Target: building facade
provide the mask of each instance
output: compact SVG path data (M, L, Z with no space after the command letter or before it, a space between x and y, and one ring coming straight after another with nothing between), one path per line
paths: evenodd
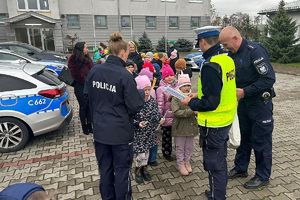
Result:
M95 46L101 41L106 43L111 32L120 31L126 40L138 40L145 30L154 45L166 34L168 40L176 40L179 38L184 38L194 42L195 34L192 29L210 24L211 8L211 4L210 0L75 0L0 0L0 41L18 41L25 42L46 50L64 51L77 41L86 41L89 46Z

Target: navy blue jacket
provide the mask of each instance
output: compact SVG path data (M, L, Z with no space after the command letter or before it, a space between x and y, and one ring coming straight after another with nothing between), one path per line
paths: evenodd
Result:
M222 79L222 73L221 68L216 62L213 66L210 61L209 61L212 56L217 55L221 53L223 53L223 51L220 46L220 44L216 44L205 52L203 55L204 59L205 57L205 61L200 72L201 74L202 91L203 95L201 99L195 98L191 99L191 100L188 105L192 110L197 111L203 112L204 111L210 111L215 110L218 106L220 102L221 91L223 86Z
M85 91L88 95L90 107L92 113L94 133L94 140L99 143L111 145L127 144L133 141L133 133L134 133L132 117L142 108L144 101L138 92L135 81L130 73L126 70L124 61L116 56L110 55L107 59L105 63L96 65L92 68L86 80Z
M45 191L43 187L34 183L18 183L11 185L6 188L2 191L0 193L0 200L27 200L34 192L41 191Z
M269 58L267 51L264 47L257 43L253 42L243 39L243 40L239 49L235 54L228 54L233 58L235 62L236 70L236 80L237 88L243 88L245 93L245 100L250 99L254 100L261 99L261 94L266 91L273 87L273 85L275 82L275 73L271 64Z

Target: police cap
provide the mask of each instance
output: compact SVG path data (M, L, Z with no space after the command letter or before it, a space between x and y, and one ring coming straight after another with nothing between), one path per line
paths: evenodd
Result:
M219 26L205 26L200 28L194 29L194 30L197 35L196 41L197 40L198 40L206 38L219 36L220 31L221 27Z

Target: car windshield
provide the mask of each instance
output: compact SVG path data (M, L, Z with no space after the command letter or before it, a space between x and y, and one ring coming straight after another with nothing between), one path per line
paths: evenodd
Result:
M37 61L42 60L38 58L33 55L29 55L25 53L18 53L20 56L21 54L21 56L33 61Z
M40 49L31 45L25 44L23 45L25 46L29 49L35 51L39 53L43 52L44 51Z

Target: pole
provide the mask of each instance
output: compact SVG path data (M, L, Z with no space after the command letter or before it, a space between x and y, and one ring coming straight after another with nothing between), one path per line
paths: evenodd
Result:
M166 5L167 0L165 0L165 52L168 52L167 47L168 42L167 35L167 27L168 29L167 20L167 3Z
M93 4L93 0L91 0L91 10L92 16L93 30L93 35L94 43L94 47L95 49L97 45L96 44L96 38L95 23L94 8Z
M118 30L120 33L121 28L120 30L120 0L117 0L117 5L118 19Z

